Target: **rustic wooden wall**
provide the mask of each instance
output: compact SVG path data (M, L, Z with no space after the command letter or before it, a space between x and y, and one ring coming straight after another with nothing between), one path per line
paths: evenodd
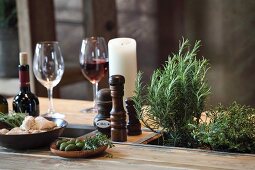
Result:
M161 0L157 1L157 9L158 15L157 19L158 23L158 45L160 49L158 52L157 67L161 66L167 59L169 55L178 50L178 42L184 35L184 14L183 16L184 8L184 0Z
M83 1L83 5L84 11L83 10L84 16L84 37L96 36L100 36L105 38L107 44L110 39L115 38L118 36L117 15L116 8L116 4L115 0L106 0L108 1L102 0L85 0L87 1ZM108 78L109 80L108 73L99 83L99 89L109 87L108 82Z

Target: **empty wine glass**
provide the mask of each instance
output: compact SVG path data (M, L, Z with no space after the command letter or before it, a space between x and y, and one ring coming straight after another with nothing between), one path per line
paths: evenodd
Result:
M82 112L97 112L95 100L96 98L96 94L98 90L98 82L104 77L108 70L109 65L108 62L108 52L106 43L104 38L102 37L91 37L84 39L82 42L80 54L79 58L80 64L81 69L83 74L93 85L93 93L94 105L93 107L82 110Z
M33 63L33 71L36 78L43 86L47 88L48 94L49 104L48 111L46 114L46 116L58 118L64 117L64 115L59 113L56 113L54 109L53 102L53 87L55 87L60 81L64 72L64 62L58 42L54 41L48 41L44 42L40 42L36 44L36 46Z

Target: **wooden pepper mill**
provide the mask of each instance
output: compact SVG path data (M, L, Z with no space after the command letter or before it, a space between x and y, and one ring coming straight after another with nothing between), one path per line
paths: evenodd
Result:
M110 87L112 99L112 104L113 104L111 112L110 111L111 117L110 115L111 123L111 140L114 141L119 142L123 142L127 141L127 134L126 129L127 131L126 124L126 112L124 109L123 105L124 87L125 79L123 76L119 75L112 75L109 80Z
M109 88L106 88L102 89L97 92L96 101L97 108L98 110L98 114L95 116L94 121L94 125L97 129L100 132L110 137L111 133L110 116L110 112L112 108L112 103L111 92Z
M141 124L138 118L137 117L137 113L134 107L134 100L133 102L132 98L127 98L125 102L126 104L127 113L129 118L129 120L127 126L128 134L129 136L133 136L140 135L142 133L141 128Z

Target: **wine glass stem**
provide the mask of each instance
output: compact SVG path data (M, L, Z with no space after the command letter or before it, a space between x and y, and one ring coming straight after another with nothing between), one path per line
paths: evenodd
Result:
M54 113L53 100L53 88L51 87L47 89L48 93L49 104L48 111L49 114L53 114Z
M93 98L94 104L94 108L96 108L96 96L98 89L98 83L94 83L93 86Z

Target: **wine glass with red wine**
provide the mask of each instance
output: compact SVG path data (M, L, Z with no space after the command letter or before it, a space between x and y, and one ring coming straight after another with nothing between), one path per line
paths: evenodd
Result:
M109 65L108 62L108 51L106 43L104 38L102 37L88 37L90 38L85 38L82 42L80 54L79 58L81 70L86 79L88 79L93 85L93 92L94 106L83 110L81 111L87 113L92 112L97 112L95 98L96 100L96 94L98 90L98 83L106 74L108 70Z

